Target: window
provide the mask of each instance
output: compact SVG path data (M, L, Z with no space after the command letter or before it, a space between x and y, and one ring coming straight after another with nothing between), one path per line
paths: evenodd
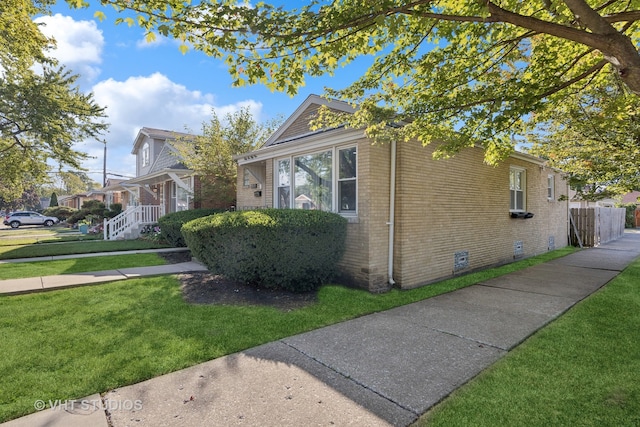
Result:
M275 160L275 184L274 205L279 208L290 208L332 211L350 214L355 214L357 210L357 170L356 147L340 147L324 151L311 153Z
M524 211L526 208L526 170L524 169L512 167L510 170L510 211Z
M149 143L145 142L142 148L142 167L145 167L149 165L150 159L150 148Z
M173 180L171 183L171 212L175 212L187 210L189 209L190 198L190 192L184 188L180 186ZM184 186L190 187L190 179L183 179Z
M549 201L553 201L555 198L555 193L554 186L555 188L554 181L554 176L552 175L548 175L547 182L547 197Z
M250 185L250 173L248 169L247 167L243 168L243 187L248 188Z
M357 175L356 148L354 147L338 150L338 190L339 212L356 212L356 181Z
M331 211L333 199L332 194L332 151L317 153L294 157L294 193L295 207L301 209L313 209L327 211Z
M277 161L277 186L276 197L277 195L276 207L281 208L291 208L290 193L290 159L282 159Z

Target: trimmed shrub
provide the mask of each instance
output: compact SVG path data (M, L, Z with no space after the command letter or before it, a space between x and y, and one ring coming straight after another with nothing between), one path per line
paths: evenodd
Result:
M195 219L212 215L216 213L223 212L223 210L206 209L197 209L181 211L167 214L158 219L158 224L160 228L160 238L175 247L186 247L187 245L181 233L181 227L186 223Z
M298 292L313 290L332 280L337 272L337 265L344 252L346 237L346 219L334 213L310 210L294 210L267 209L263 210L228 212L197 219L185 224L182 229L182 234L193 255L206 265L211 271L245 283L249 283L266 288L280 288Z
M107 211L106 213L106 217L110 219L118 215L122 212L122 204L120 203L113 203Z
M62 221L64 221L78 211L76 209L64 206L57 206L46 208L43 212L44 215L57 217Z
M87 200L82 204L81 209L77 210L67 218L67 223L73 225L77 224L80 221L88 221L92 224L96 223L106 217L108 217L108 211L105 207L104 203L98 200Z

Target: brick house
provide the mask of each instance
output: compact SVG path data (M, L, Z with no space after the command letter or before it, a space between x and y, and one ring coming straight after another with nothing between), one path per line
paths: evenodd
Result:
M313 131L309 127L309 121L321 104L345 112L353 112L348 104L310 95L260 149L237 156L238 168L237 202L238 210L264 207L320 209L334 211L348 219L347 250L341 262L342 281L376 292L387 290L393 285L406 289L420 286L451 276L537 254L568 245L568 201L564 201L568 190L560 172L545 166L541 159L517 152L496 167L484 164L482 148L469 148L447 160L432 160L435 143L424 148L418 141L374 145L360 130L341 128Z
M58 197L58 205L68 207L75 209L80 209L85 202L93 200L104 202L105 195L101 188L84 193L80 193L72 195L66 195Z
M193 138L191 134L144 127L139 131L132 148L132 153L136 158L136 177L120 184L130 189L131 198L128 204L145 205L161 205L162 214L188 209L193 206L193 190L194 186L193 171L188 169L180 160L170 142L179 138Z
M192 134L152 128L142 127L134 140L132 152L136 159L136 169L134 178L116 183L105 188L115 198L119 193L119 202L123 204L123 213L105 223L105 239L135 238L144 226L156 223L158 218L169 213L196 208L214 208L219 207L214 200L200 200L195 196L199 195L201 186L200 178L183 164L181 159L171 142L179 138L188 140L194 138Z

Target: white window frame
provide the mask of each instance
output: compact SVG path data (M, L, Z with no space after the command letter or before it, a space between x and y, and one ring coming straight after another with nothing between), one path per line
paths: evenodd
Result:
M547 178L547 195L548 201L554 201L555 199L555 176L551 174L549 174Z
M143 168L149 165L150 161L150 144L147 142L145 142L142 147L141 153L142 159L141 163Z
M354 145L350 146L336 147L335 152L334 170L335 172L335 201L334 205L339 213L345 215L352 215L357 213L358 201L358 155L357 146ZM340 151L348 150L354 148L355 150L355 163L356 165L355 176L346 178L340 178ZM342 210L341 204L342 206L341 200L339 200L340 192L340 182L355 181L355 206L351 209Z
M181 187L174 181L171 181L171 208L172 212L178 212L178 193L182 191L185 192L182 194L186 195L186 205L185 209L180 209L180 211L189 210L192 200L192 193ZM185 178L187 179L182 179L182 182L191 189L193 188L190 177Z
M248 168L244 166L243 171L243 188L249 188L250 186L250 173Z
M338 213L346 217L357 217L358 213L359 196L358 173L358 151L357 144L348 144L333 146L318 150L300 152L286 156L278 157L273 159L273 207L279 207L279 162L285 160L289 160L289 204L290 208L295 208L295 158L303 156L322 153L331 151L331 162L332 172L331 177L332 207L331 212ZM351 148L356 148L356 176L349 180L355 180L356 186L356 205L354 210L341 211L338 196L339 166L339 151Z
M510 212L522 212L526 211L527 207L527 185L526 168L511 166L509 172L509 207ZM514 188L512 184L512 174L521 174L520 185L521 189ZM517 207L517 195L518 191L522 193L522 207L520 208ZM513 198L515 206L511 202Z

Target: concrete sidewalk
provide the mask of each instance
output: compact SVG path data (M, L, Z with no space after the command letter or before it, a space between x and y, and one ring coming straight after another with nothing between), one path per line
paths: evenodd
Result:
M640 234L629 233L617 241L439 296L284 339L143 382L86 398L87 402L98 402L89 410L47 410L4 424L8 426L207 426L211 425L290 426L310 425L405 426L541 328L610 281L640 254Z
M182 273L196 271L207 271L206 267L196 262L184 262L181 263L142 267L135 267L122 269L93 272L13 279L0 280L0 295L9 295L51 290L88 285L98 284L107 282L141 277ZM189 250L187 248L170 248L166 249L159 249L113 252L55 256L25 259L6 260L0 261L0 263L15 263L31 261L45 261L102 256L125 255L134 255L144 253L173 252Z

